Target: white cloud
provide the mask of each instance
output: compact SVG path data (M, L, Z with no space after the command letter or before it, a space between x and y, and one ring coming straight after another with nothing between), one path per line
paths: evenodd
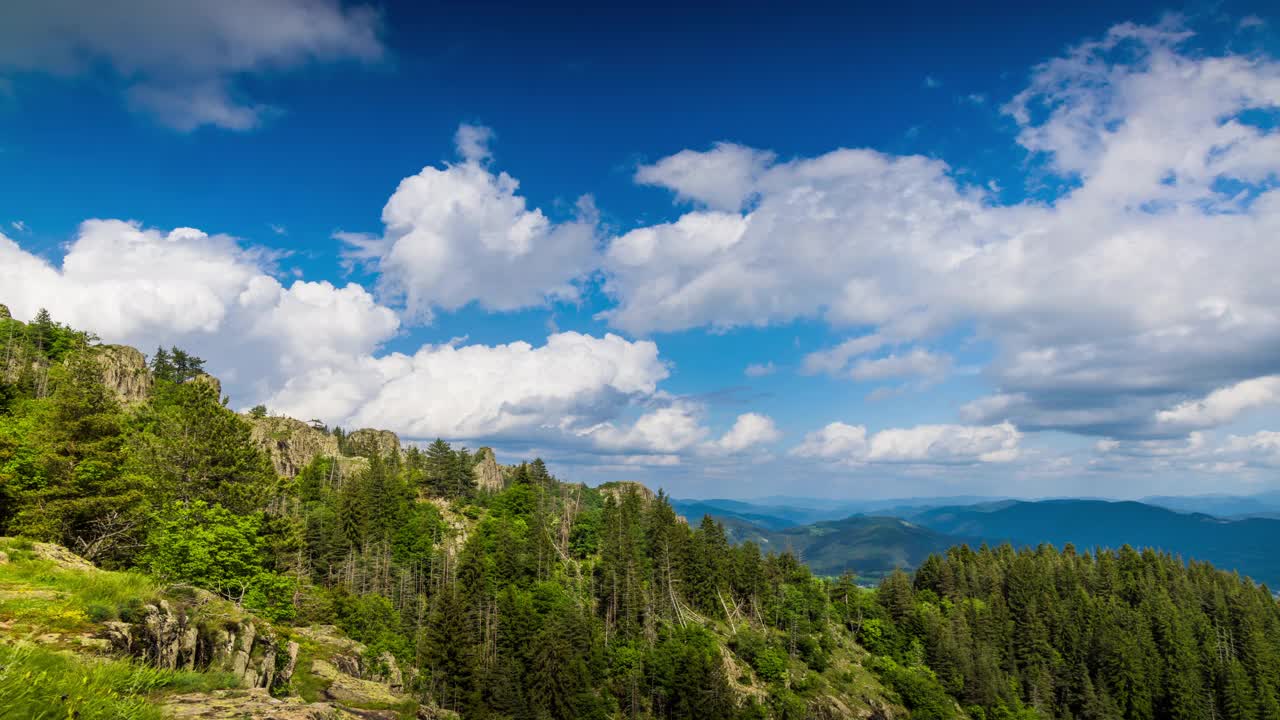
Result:
M236 80L242 75L295 69L310 63L349 60L372 62L383 57L380 15L366 5L344 7L336 0L230 0L212 3L160 2L149 0L121 0L99 3L50 0L7 7L0 33L0 76L35 72L74 77L107 67L125 87L125 94L132 107L150 113L167 126L186 132L206 124L240 131L256 126L271 107L248 99Z
M697 203L715 210L737 212L751 199L757 180L774 160L774 154L730 143L718 143L708 152L683 151L665 158L654 164L639 167L634 175L637 183L665 187L675 192L680 199Z
M274 412L349 427L384 427L411 439L536 441L619 465L672 466L684 455L727 455L770 440L776 431L768 417L748 413L717 440L702 421L703 405L664 394L658 386L670 373L654 342L568 332L551 334L540 347L522 341L499 345L468 344L465 336L440 345L427 345L410 354L379 351L401 329L398 315L359 285L297 280L285 287L270 273L272 253L243 247L236 239L184 227L167 232L117 220L85 221L58 267L28 252L0 233L0 282L6 303L17 318L27 319L46 306L57 320L95 331L107 341L132 344L145 350L174 343L205 358L238 408L264 402Z
M680 402L642 414L630 427L619 427L610 421L584 430L580 434L600 448L617 451L646 451L663 454L679 453L688 450L705 438L709 431L701 423L698 416L700 408L688 403Z
M20 233L25 233L29 231L29 229L25 222L21 220L16 220L9 223L13 230Z
M354 356L344 363L332 363L295 375L267 401L269 406L296 417L317 417L348 427L370 426L388 428L408 438L428 439L439 437L462 440L502 437L527 439L542 436L565 443L607 423L636 401L653 396L668 372L651 341L628 341L613 334L599 337L568 332L552 335L538 348L522 341L501 345L428 345L411 355L394 353L380 357ZM613 451L641 448L670 453L689 444L661 437L664 417L641 422L633 433L599 431L600 447Z
M56 320L97 333L104 341L131 344L149 352L154 346L177 344L207 359L209 370L219 375L234 398L251 404L262 399L294 373L370 353L396 332L400 324L394 311L379 305L359 284L338 288L326 282L296 281L286 288L270 274L271 253L244 248L233 238L183 227L167 232L117 220L84 221L58 267L27 252L10 239L0 234L0 289L15 318L30 319L43 306Z
M875 381L898 378L917 377L927 381L938 381L949 372L952 364L951 356L944 354L936 354L920 348L916 348L903 355L892 354L878 359L863 359L854 364L849 373L853 379L861 381Z
M455 133L455 143L458 153L466 162L481 163L487 162L493 156L489 146L495 137L491 128L485 126L462 123Z
M1183 402L1172 408L1158 412L1156 416L1157 422L1162 425L1189 428L1212 427L1228 422L1244 411L1254 408L1274 404L1280 401L1280 375L1271 375L1247 380L1215 390L1200 400Z
M844 370L852 359L873 351L885 345L887 340L876 333L849 339L844 341L835 347L810 353L804 359L802 369L806 374L815 374L819 373L836 374Z
M709 450L715 452L738 453L752 447L777 441L782 436L772 419L764 415L756 413L747 413L738 416L733 426L720 438L709 444Z
M228 308L254 277L263 277L259 258L239 247L232 237L211 235L189 228L179 228L167 233L116 220L89 220L82 224L59 269L21 249L15 242L0 235L0 284L16 317L31 317L41 307L48 308L55 317L76 327L89 328L106 338L119 340L144 336L155 329L180 334L214 331L227 316Z
M488 310L507 311L543 304L548 298L575 300L580 292L574 284L592 269L595 259L595 212L589 198L580 199L578 218L556 224L538 209L528 209L525 199L517 193L519 183L505 172L494 175L483 163L488 160L488 132L483 128L463 125L456 138L462 163L428 168L402 181L382 211L385 232L381 238L342 232L336 236L350 245L349 258L372 263L380 272L379 288L387 297L402 298L410 316L430 321L436 308L451 311L473 302Z
M1019 127L1018 141L1066 191L1051 202L1004 203L983 185L963 183L942 161L848 149L782 162L771 159L731 177L729 199L754 198L746 212L696 208L671 223L642 227L612 240L605 254L606 287L618 304L602 315L614 326L635 333L780 324L800 318L821 318L834 328L856 328L863 336L805 359L807 372L843 372L859 356L885 345L908 347L959 328L991 343L996 355L986 374L1003 398L1021 398L998 409L1021 428L1059 428L1096 435L1156 433L1151 417L1186 397L1280 370L1274 348L1280 340L1280 248L1272 240L1280 231L1280 132L1249 120L1247 112L1280 106L1280 63L1267 56L1191 54L1180 49L1188 34L1178 26L1122 26L1034 69L1028 88L1003 108ZM703 152L679 153L681 167L713 166L723 148ZM769 153L739 149L737 154L770 159ZM863 372L875 374L878 366L867 360Z
M777 369L774 363L771 361L766 363L752 363L747 365L744 370L744 376L752 378L756 378L768 376L776 373Z
M794 456L834 461L853 465L873 463L954 464L1007 462L1018 458L1021 433L1010 423L986 426L948 425L922 425L909 428L886 429L869 435L865 426L834 422L817 431L808 434L800 445L791 451Z

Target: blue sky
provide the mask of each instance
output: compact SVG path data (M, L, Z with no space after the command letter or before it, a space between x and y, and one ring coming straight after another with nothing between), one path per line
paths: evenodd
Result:
M1136 495L1273 490L1280 461L1280 319L1275 312L1280 195L1272 196L1280 166L1280 16L1266 3L1073 3L1028 14L1022 4L857 6L809 3L720 7L359 4L280 0L264 3L93 9L67 1L18 6L0 33L0 298L21 318L41 307L112 342L181 344L206 357L239 409L262 401L273 411L349 426L391 427L405 437L494 445L504 460L540 453L567 480L638 479L683 496Z

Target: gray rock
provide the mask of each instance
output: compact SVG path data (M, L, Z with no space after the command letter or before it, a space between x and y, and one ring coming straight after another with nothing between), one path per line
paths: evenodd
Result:
M398 436L390 431L365 428L354 431L347 436L345 443L348 454L372 458L376 455L383 457L400 455L401 447Z
M131 405L144 402L149 395L153 384L153 378L147 366L145 355L135 348L122 345L103 345L92 348L93 356L101 368L103 384L113 390L122 404Z
M317 456L335 457L339 455L337 439L331 435L316 429L301 421L286 417L271 417L255 418L251 416L242 416L252 425L251 437L269 456L277 474L289 478L294 477Z
M479 459L473 467L473 473L475 477L477 488L483 492L496 493L501 492L505 486L503 474L500 467L497 463L492 449L483 446L476 453Z

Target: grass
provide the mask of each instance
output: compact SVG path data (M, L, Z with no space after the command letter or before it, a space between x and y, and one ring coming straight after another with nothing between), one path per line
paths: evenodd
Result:
M23 642L0 646L0 720L49 720L74 717L80 720L158 720L164 716L150 696L157 692L198 692L235 686L235 678L228 673L205 673L162 670L122 660L86 659Z
M6 551L11 561L0 566L0 620L12 621L31 632L73 633L86 630L94 623L120 618L122 614L158 597L160 593L158 586L148 577L132 572L90 572L64 568L53 562L37 558L31 552L10 546Z

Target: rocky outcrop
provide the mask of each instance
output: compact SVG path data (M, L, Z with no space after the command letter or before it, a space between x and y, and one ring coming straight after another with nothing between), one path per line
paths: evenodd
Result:
M311 669L313 674L329 683L324 691L324 697L335 702L348 705L391 705L404 701L405 697L382 682L360 678L335 664L324 660L314 660Z
M104 623L101 635L116 652L139 659L157 668L229 672L238 678L243 688L267 688L288 687L297 659L299 645L292 641L281 643L269 626L256 623L251 619L225 621L214 627L203 626L185 609L175 610L167 600L143 606L141 618Z
M497 493L502 491L505 486L504 477L500 467L497 463L492 448L482 447L476 453L477 461L473 468L473 472L478 489L484 492Z
M252 438L270 457L277 474L286 477L294 477L317 456L335 457L339 455L337 438L296 419L285 417L255 417L247 415L243 416L252 426Z
M637 493L644 504L652 502L655 498L654 492L639 482L631 481L618 481L602 484L595 489L606 497L612 497L616 503L621 503L628 493Z
M400 667L395 657L386 651L371 661L365 646L344 636L337 628L325 624L307 628L294 628L295 633L313 642L322 649L313 657L310 668L311 673L325 682L323 698L343 706L356 705L364 706L393 705L405 702L406 674Z
M142 352L132 347L121 345L103 345L92 348L93 357L100 366L104 385L113 390L122 404L131 405L145 401L149 395L153 384L153 378L147 366L146 359Z
M99 569L87 560L64 547L56 544L40 542L33 542L30 550L34 556L40 559L52 562L64 569L82 572L97 573Z
M401 446L398 436L391 431L366 428L354 431L348 434L344 443L346 452L350 455L360 456L370 458L377 456L383 457L400 455Z
M220 398L222 397L220 381L215 377L206 373L201 373L186 381L189 383L206 385L212 388L216 396Z
M327 703L309 703L298 697L276 698L262 688L248 691L218 691L210 693L192 693L174 696L165 699L162 704L165 717L193 720L244 720L249 717L255 720L346 720L356 717Z

